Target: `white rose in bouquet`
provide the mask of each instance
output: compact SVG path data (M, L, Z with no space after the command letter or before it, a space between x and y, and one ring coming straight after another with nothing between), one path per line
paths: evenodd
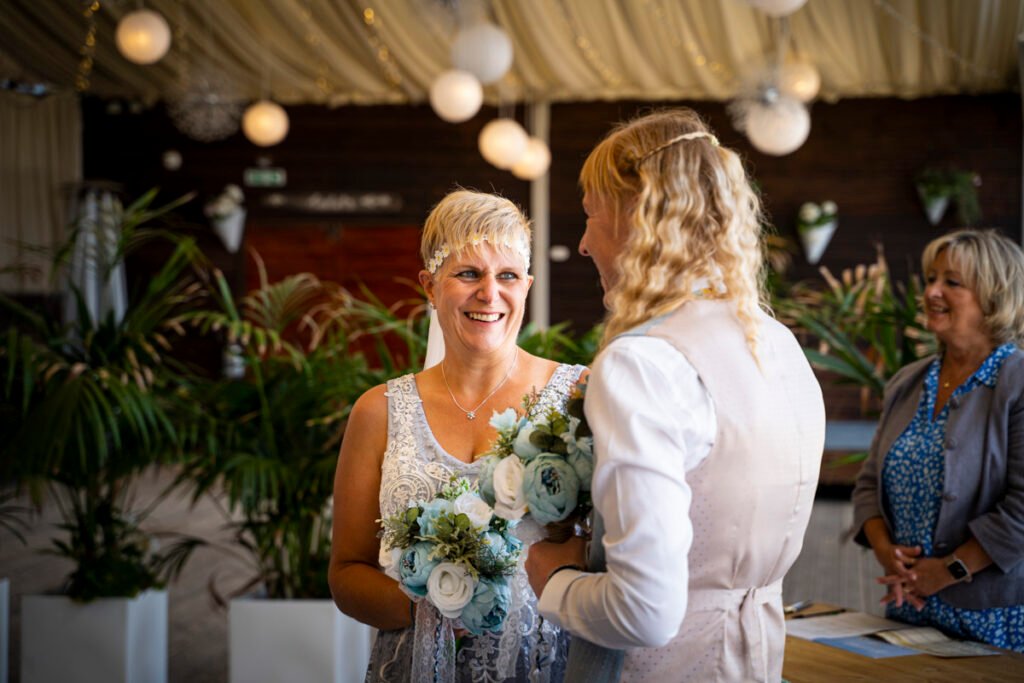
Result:
M520 458L513 455L503 458L495 468L493 477L494 483L495 506L494 511L498 516L511 520L521 519L528 509L523 484L525 468Z
M427 582L427 594L429 599L442 615L449 618L458 618L466 604L472 599L476 585L476 580L464 566L450 562L440 562L432 571Z
M453 501L453 509L455 513L459 513L466 514L474 528L480 533L489 526L493 511L489 505L484 501L474 492L468 492L462 494Z
M830 200L827 200L821 203L821 209L822 213L826 216L834 216L837 212L837 206L835 202Z

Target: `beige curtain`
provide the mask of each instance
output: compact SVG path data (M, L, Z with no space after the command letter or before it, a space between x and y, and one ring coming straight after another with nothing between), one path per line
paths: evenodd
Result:
M17 267L14 271L0 273L0 291L19 293L48 293L56 290L50 267L54 248L61 244L66 233L68 196L69 188L82 179L81 117L78 99L70 94L53 95L40 100L0 91L0 268Z
M118 18L135 7L134 3L103 3L95 18L97 29L90 92L102 96L132 95L157 100L184 86L187 67L217 69L248 99L268 93L282 103L319 102L333 104L424 101L433 78L450 67L449 45L458 27L456 11L486 15L509 32L516 52L512 73L498 85L487 87L488 100L699 99L727 100L735 96L778 44L779 24L741 0L431 0L148 0L146 6L160 11L171 24L175 43L167 57L149 68L132 64L119 55L112 39ZM1019 0L810 0L789 19L792 45L819 66L823 98L878 96L917 97L944 93L1001 91L1016 88L1016 37L1024 27L1024 4ZM23 65L57 84L72 84L81 60L79 51L88 26L78 3L10 0L0 23L0 45Z

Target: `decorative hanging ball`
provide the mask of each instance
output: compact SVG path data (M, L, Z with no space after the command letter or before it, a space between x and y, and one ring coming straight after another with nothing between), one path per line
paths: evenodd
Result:
M796 150L806 141L810 130L810 116L805 106L791 97L779 96L772 102L757 102L750 105L746 115L745 131L752 145L762 153L775 156L783 156Z
M270 146L280 143L286 136L289 129L289 119L287 114L281 106L271 100L260 100L248 107L245 111L242 118L242 128L245 135L253 143L260 146Z
M750 5L774 17L780 17L789 15L801 8L808 0L746 0Z
M519 123L511 119L500 118L491 121L484 126L478 138L478 147L483 157L490 163L500 169L508 170L520 159L527 147L528 135Z
M815 65L807 61L797 61L783 64L779 76L779 84L782 92L804 103L811 101L818 95L821 83L820 75Z
M451 123L459 123L470 119L479 111L483 100L483 92L482 87L477 77L468 71L456 70L450 70L444 72L434 80L430 88L430 102L433 109L440 118Z
M496 82L504 76L510 68L513 60L513 50L511 41L505 31L491 23L485 22L474 24L460 30L456 35L451 48L451 60L455 68L472 73L484 84Z
M126 59L139 64L152 64L158 61L168 52L171 42L171 33L168 23L160 13L151 10L142 9L123 15L117 26L115 39L118 49Z
M526 147L519 160L511 167L511 173L521 180L534 180L543 176L549 168L551 160L551 155L548 145L542 140L536 137L529 137Z

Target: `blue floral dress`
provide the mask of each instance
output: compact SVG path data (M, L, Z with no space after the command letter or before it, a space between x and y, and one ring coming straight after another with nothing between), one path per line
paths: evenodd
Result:
M888 515L894 526L893 541L899 545L922 546L922 556L933 556L934 532L938 517L944 480L944 463L943 447L951 400L965 395L982 385L995 386L1003 362L1016 348L1011 342L998 347L969 379L955 389L950 399L934 419L940 364L938 357L930 366L917 413L886 456L882 477ZM955 637L985 642L1003 648L1024 652L1024 605L974 610L954 607L943 600L939 593L926 598L923 610L919 612L906 602L902 607L888 606L887 616L910 624L935 626Z

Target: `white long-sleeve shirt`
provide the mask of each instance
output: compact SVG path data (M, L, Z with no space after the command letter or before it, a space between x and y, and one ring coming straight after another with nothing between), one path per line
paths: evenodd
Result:
M538 604L540 613L552 622L593 643L612 648L660 647L676 635L686 612L688 576L687 555L694 535L689 515L691 492L685 474L701 463L713 447L717 424L712 400L696 372L682 354L660 338L629 336L614 340L600 356L591 371L585 404L586 417L594 434L595 470L592 485L592 499L605 524L604 543L607 570L601 574L565 570L555 573L543 591Z

